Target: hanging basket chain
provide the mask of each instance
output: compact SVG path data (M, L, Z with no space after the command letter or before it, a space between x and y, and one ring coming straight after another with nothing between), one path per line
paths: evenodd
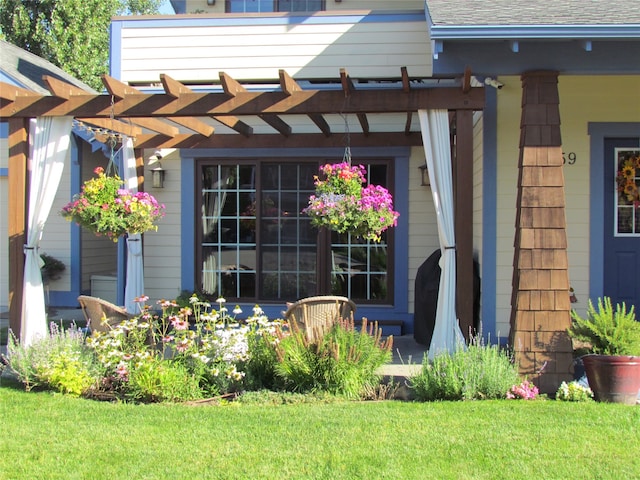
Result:
M108 164L105 172L107 176L119 177L119 173L115 159L116 153L115 148L117 144L118 137L116 133L110 132L107 140L110 151L110 155ZM114 111L115 100L114 95L111 95L110 120L113 122L115 118Z
M348 115L344 113L345 110L348 105L349 101L349 96L345 96L345 97L341 111L339 114L344 121L345 127L345 149L343 157L343 161L349 165L351 165L352 161L352 157L350 147L350 130L348 120Z

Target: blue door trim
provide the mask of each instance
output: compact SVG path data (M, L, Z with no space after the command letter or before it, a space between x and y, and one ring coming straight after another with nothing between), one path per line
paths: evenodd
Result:
M603 295L604 288L604 238L602 234L602 226L604 219L604 183L597 181L591 181L590 190L590 247L589 270L590 276L589 297L593 299ZM590 137L590 179L599 179L604 177L604 164L600 161L604 147L605 138L640 137L640 122L589 122L588 127L588 133Z

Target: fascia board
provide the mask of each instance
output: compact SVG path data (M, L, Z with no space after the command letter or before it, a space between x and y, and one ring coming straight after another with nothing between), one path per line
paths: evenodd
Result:
M574 25L570 26L544 25L510 26L442 26L432 25L430 32L432 40L461 40L484 39L613 39L640 39L640 24L618 25Z

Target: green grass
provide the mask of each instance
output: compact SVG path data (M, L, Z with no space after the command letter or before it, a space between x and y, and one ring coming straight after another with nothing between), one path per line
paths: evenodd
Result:
M231 403L223 406L139 405L97 402L44 392L27 393L7 386L5 380L0 388L0 478L5 479L283 479L461 479L541 478L640 479L640 407L594 403L569 403L553 401L483 401L416 403L398 401L311 403L275 405Z

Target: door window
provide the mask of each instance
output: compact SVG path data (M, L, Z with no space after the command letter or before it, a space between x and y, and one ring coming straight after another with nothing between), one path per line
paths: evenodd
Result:
M616 148L614 165L616 182L616 189L614 189L615 221L615 236L640 236L640 150L636 149L620 148Z

